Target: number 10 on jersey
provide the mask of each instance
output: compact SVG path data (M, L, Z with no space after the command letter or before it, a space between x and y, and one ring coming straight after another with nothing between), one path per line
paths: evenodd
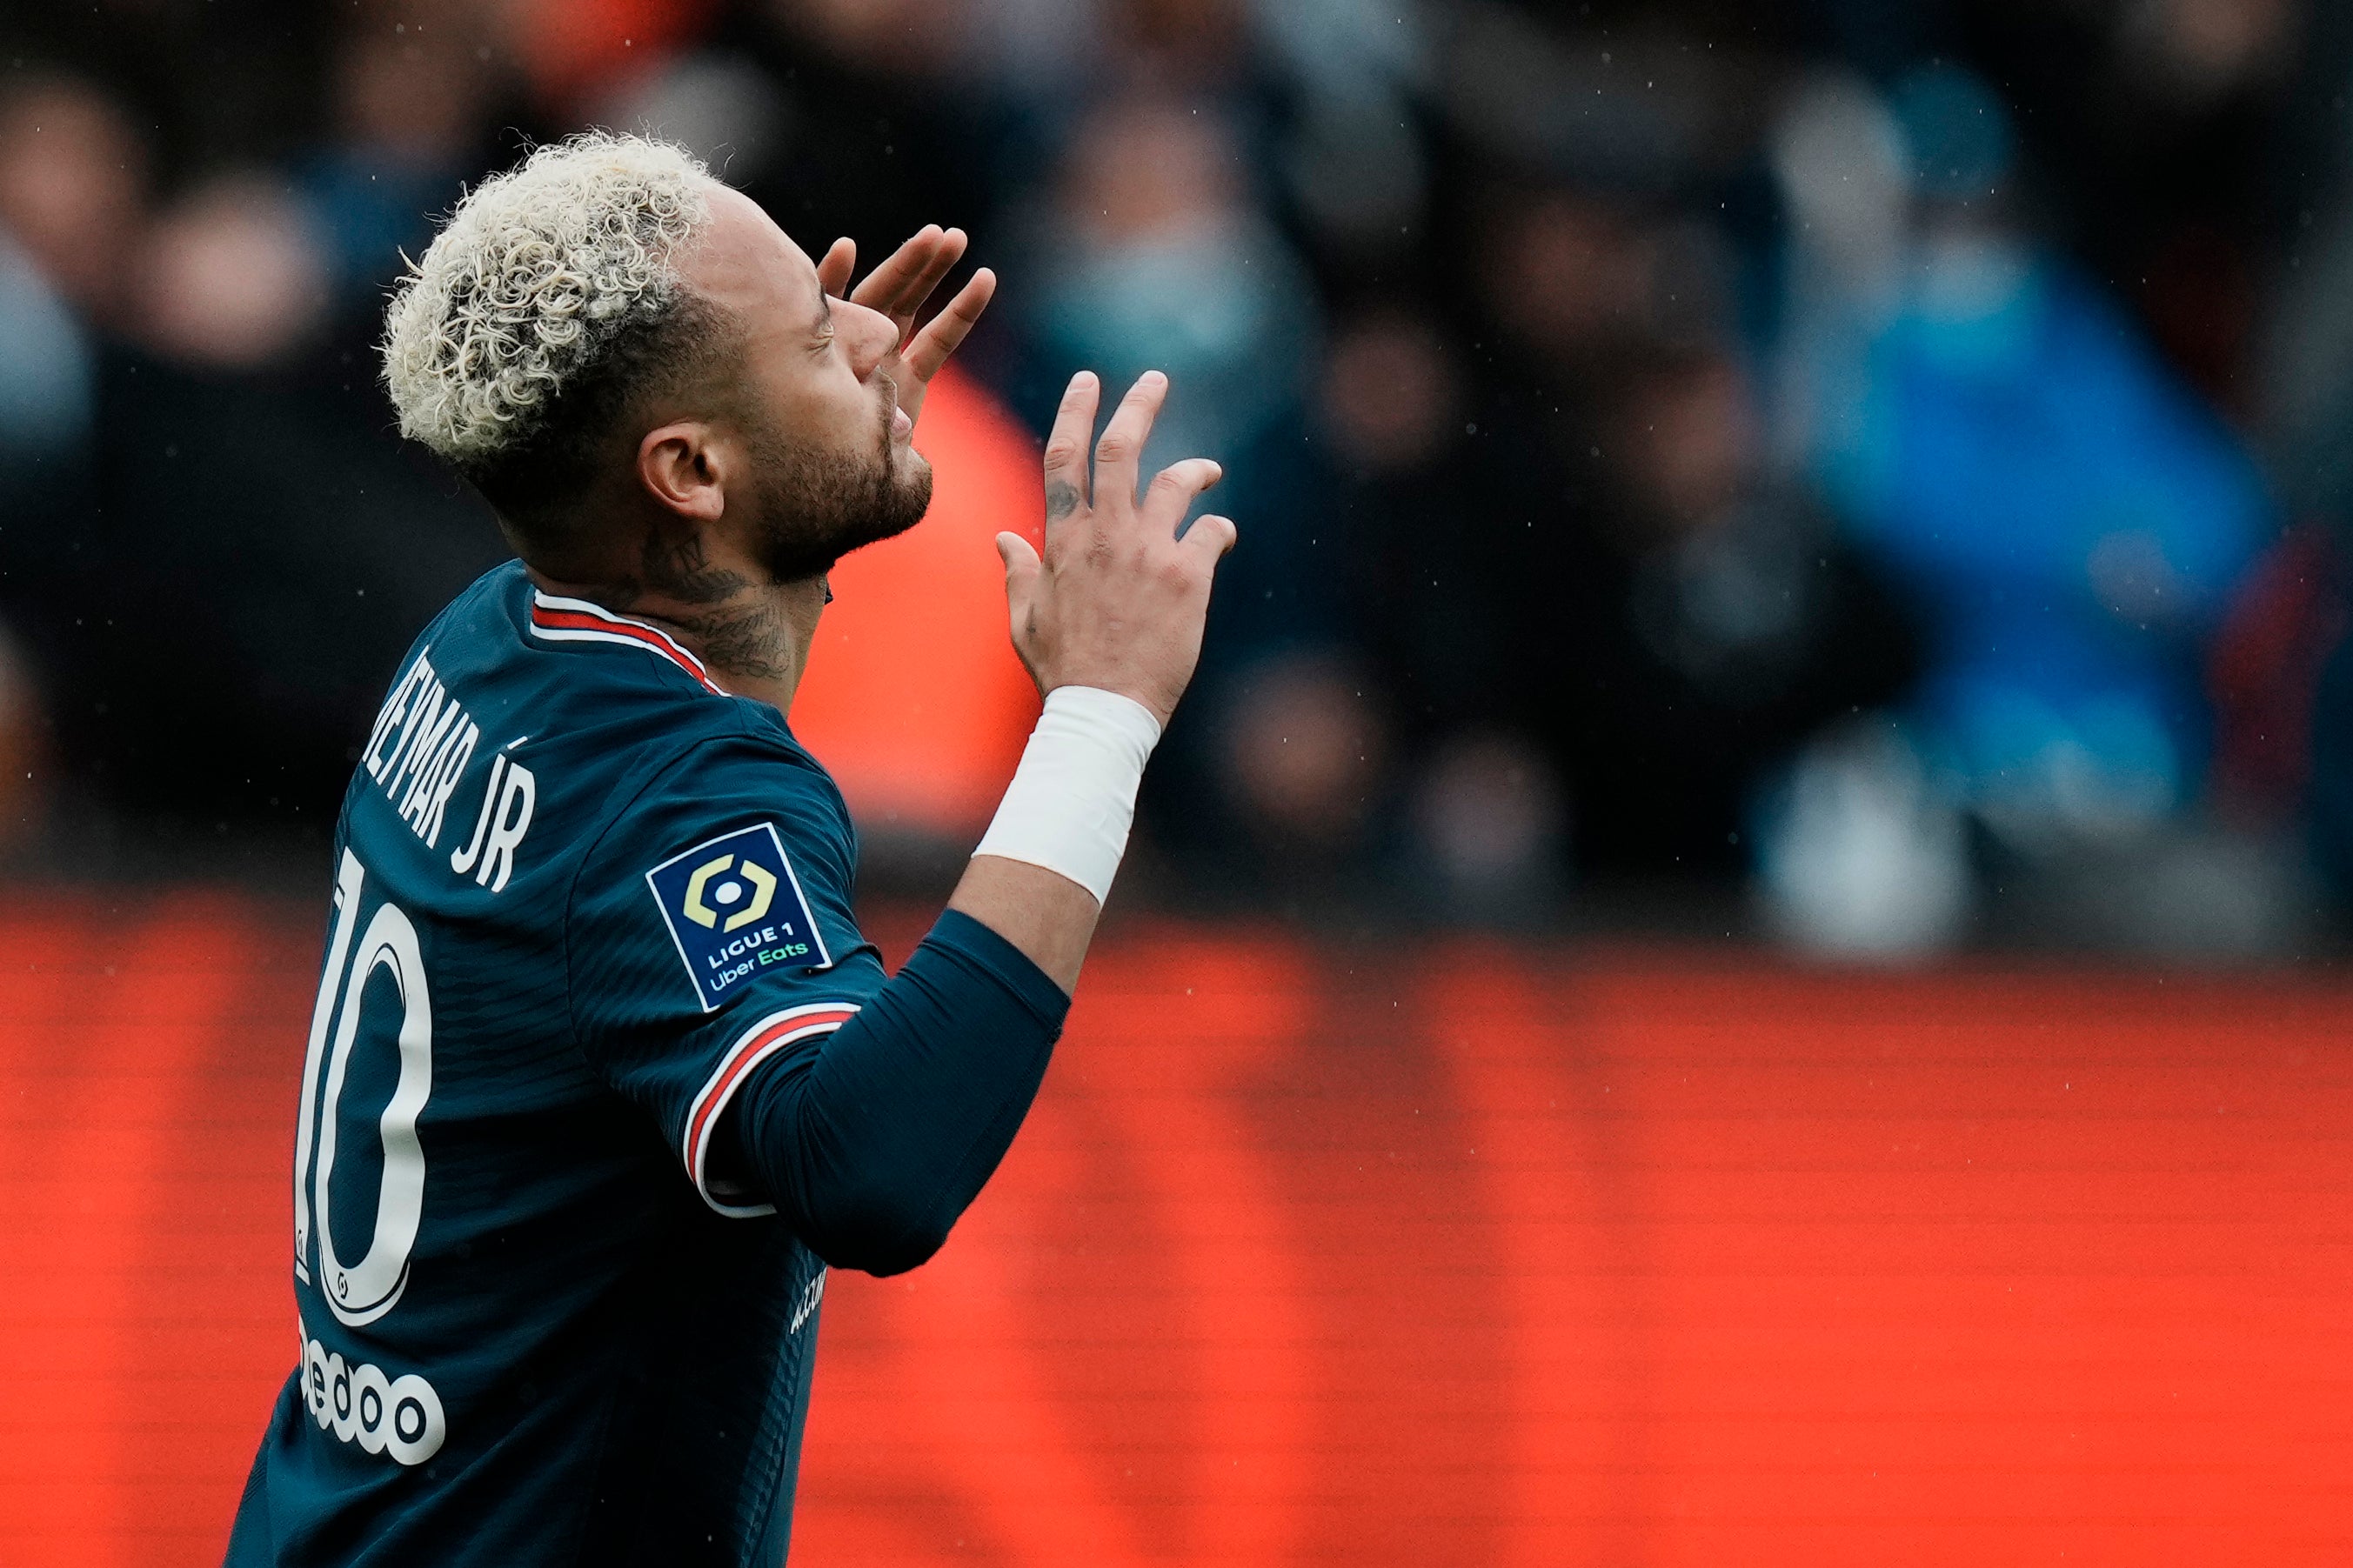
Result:
M394 1308L406 1288L420 1221L426 1169L416 1125L432 1088L432 1015L417 934L409 918L389 900L379 905L354 942L366 870L347 848L342 856L333 900L333 926L308 1036L294 1163L294 1269L299 1279L314 1283L335 1318L349 1328L374 1322ZM338 1156L339 1109L372 980L380 967L388 973L397 1013L398 1079L377 1123L384 1166L369 1246L355 1263L338 1255L331 1213L332 1177Z

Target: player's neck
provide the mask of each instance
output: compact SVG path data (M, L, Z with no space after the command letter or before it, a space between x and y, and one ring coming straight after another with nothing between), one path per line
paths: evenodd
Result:
M535 584L548 593L583 599L666 630L705 664L713 680L731 693L766 701L782 712L788 711L807 663L827 595L823 575L781 583L755 583L731 572L689 598L632 580L602 584L563 581L537 567L526 567Z

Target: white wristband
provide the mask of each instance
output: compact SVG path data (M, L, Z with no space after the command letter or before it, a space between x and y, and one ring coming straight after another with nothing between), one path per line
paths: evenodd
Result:
M1102 689L1066 686L1050 692L1016 773L987 831L975 852L1044 867L1084 887L1101 904L1106 898L1125 848L1144 767L1162 731L1159 723L1141 703Z

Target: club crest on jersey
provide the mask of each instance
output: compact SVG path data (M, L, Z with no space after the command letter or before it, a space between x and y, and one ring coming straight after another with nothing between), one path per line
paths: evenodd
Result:
M764 823L708 840L662 863L645 875L705 1012L716 1010L730 994L754 976L768 970L827 967L831 962L773 824Z

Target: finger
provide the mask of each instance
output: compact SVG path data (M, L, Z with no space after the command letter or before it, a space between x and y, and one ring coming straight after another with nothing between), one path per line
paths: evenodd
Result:
M1172 465L1160 471L1150 483L1140 510L1144 519L1156 529L1165 529L1171 539L1196 498L1222 479L1222 467L1209 458L1189 458Z
M1005 570L1005 583L1010 635L1015 647L1028 664L1027 635L1033 621L1036 594L1042 573L1042 563L1036 550L1020 534L1000 531L994 540Z
M993 271L984 268L976 273L930 323L918 332L904 352L903 358L917 380L928 382L970 332L992 300L997 282Z
M996 534L995 542L1005 570L1008 601L1018 612L1027 601L1042 572L1042 562L1036 549L1021 535L1008 531Z
M856 247L853 240L844 236L833 242L818 264L817 271L821 289L828 297L841 298L855 269Z
M892 313L910 321L918 313L944 279L962 258L969 242L964 231L952 227L944 233L923 269L905 285Z
M1115 503L1118 513L1130 512L1134 506L1141 455L1167 390L1167 378L1157 371L1145 373L1130 390L1108 423L1096 446L1094 480L1099 511Z
M850 296L852 301L887 314L896 314L899 298L925 269L944 236L936 225L926 225L862 279Z
M1086 454L1099 402L1100 384L1092 373L1082 371L1074 375L1067 389L1048 439L1044 458L1047 506L1047 527L1050 537L1060 525L1089 502L1090 486Z
M1218 561L1233 549L1238 540L1238 530L1230 519L1217 514L1207 514L1194 521L1178 542L1180 549L1192 551L1206 558L1206 563L1213 569Z

